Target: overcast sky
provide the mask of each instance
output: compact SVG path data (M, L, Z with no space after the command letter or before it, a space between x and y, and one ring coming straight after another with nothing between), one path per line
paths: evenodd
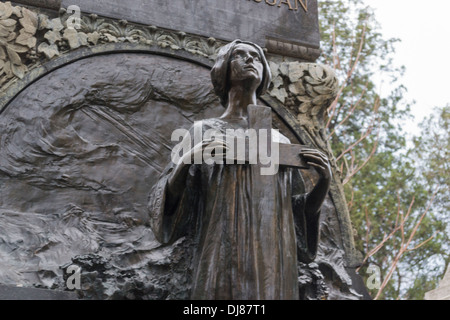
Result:
M401 42L396 44L395 64L406 66L406 74L400 81L408 88L407 99L418 102L411 108L418 120L429 114L429 110L436 106L444 106L450 102L450 0L433 0L429 1L419 0L365 0L366 4L375 9L375 14L382 27L382 32L385 38L400 38Z

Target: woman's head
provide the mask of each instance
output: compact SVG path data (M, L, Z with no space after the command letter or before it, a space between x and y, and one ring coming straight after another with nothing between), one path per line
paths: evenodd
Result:
M259 61L262 65L263 68L262 73L262 78L256 92L257 97L263 95L267 90L271 80L270 70L266 59L262 49L257 45L253 43L239 40L236 40L221 48L219 52L214 65L211 71L211 77L215 92L219 97L222 105L226 107L228 103L228 93L230 89L230 77L231 73L230 62L234 59L239 58L239 51L235 54L235 49L240 51L246 46L252 46L253 52L257 52Z

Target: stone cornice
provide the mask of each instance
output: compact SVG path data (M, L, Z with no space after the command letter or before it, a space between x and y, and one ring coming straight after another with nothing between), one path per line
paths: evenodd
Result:
M318 48L312 48L302 44L283 41L267 38L266 41L266 48L269 53L281 55L308 61L315 61L320 55L322 51Z
M59 10L61 7L61 0L14 0L13 2L21 4L33 6L55 10Z
M161 29L155 26L146 26L130 23L126 21L101 18L94 14L81 16L81 20L76 28L67 23L70 16L61 8L59 16L51 17L49 15L20 6L13 6L10 2L0 3L0 92L5 92L11 84L22 78L30 70L64 54L83 47L93 47L104 44L113 43L126 43L158 47L176 51L184 51L190 54L214 61L218 51L225 43L212 38L206 38L185 33ZM323 127L323 118L326 108L333 100L337 93L337 80L332 70L326 66L313 63L288 62L276 63L271 62L271 68L273 79L269 94L285 105L298 120L307 119L308 125L312 123L315 130ZM318 144L323 150L327 149L325 145Z
M184 33L166 30L153 26L145 26L129 23L123 20L118 21L99 17L93 14L82 17L77 29L67 24L69 16L61 8L61 15L57 17L51 17L46 14L38 12L19 6L13 6L10 2L0 3L0 92L6 91L11 84L20 79L30 70L54 58L81 47L91 47L102 44L111 43L124 43L141 44L151 46L156 46L173 50L182 50L214 61L219 48L225 44L212 38L205 38Z

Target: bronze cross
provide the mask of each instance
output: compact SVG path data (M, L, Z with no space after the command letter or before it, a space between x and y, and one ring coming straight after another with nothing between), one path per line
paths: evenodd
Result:
M247 111L248 109L248 124L249 128L255 129L258 133L260 129L267 129L267 136L268 154L272 154L270 149L272 138L272 117L271 108L262 106L254 105L249 105ZM300 154L305 145L279 143L279 165L297 168L307 168L309 167L304 161ZM259 156L258 158L258 164L259 162Z

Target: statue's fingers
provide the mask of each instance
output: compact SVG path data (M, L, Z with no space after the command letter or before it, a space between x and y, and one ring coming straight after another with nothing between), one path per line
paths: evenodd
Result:
M209 142L209 146L216 147L224 147L228 148L228 144L225 141L221 140L215 140L210 143Z
M213 154L213 152L215 156L218 156L225 155L228 150L229 152L229 148L227 147L222 147L224 146L219 147L215 146L210 146L206 148L205 147L204 152L209 152L207 153Z
M325 168L325 167L322 166L314 162L307 162L307 164L317 168L323 171L327 170Z
M226 153L215 153L216 158L217 157L220 157L225 158L226 157Z
M300 154L304 157L315 157L316 159L320 158L323 162L327 162L329 161L327 156L320 152L308 152Z
M311 153L306 153L302 155L304 158L317 160L319 161L323 161L323 160L319 155Z
M202 141L197 144L198 145L206 145L212 142L213 141L215 140L212 139L203 139Z
M211 145L209 148L215 149L217 151L222 150L223 152L228 151L231 149L226 145L217 144L215 145Z
M222 140L217 140L218 143L224 146L227 146L228 148L229 145L226 141Z
M308 153L311 153L319 156L326 159L327 158L326 154L316 149L311 149L313 150L308 151Z
M315 149L302 149L301 152L302 155L307 154L322 155L324 155L321 152Z
M202 140L202 141L194 146L192 150L200 151L204 149L211 144L211 141L206 140Z

